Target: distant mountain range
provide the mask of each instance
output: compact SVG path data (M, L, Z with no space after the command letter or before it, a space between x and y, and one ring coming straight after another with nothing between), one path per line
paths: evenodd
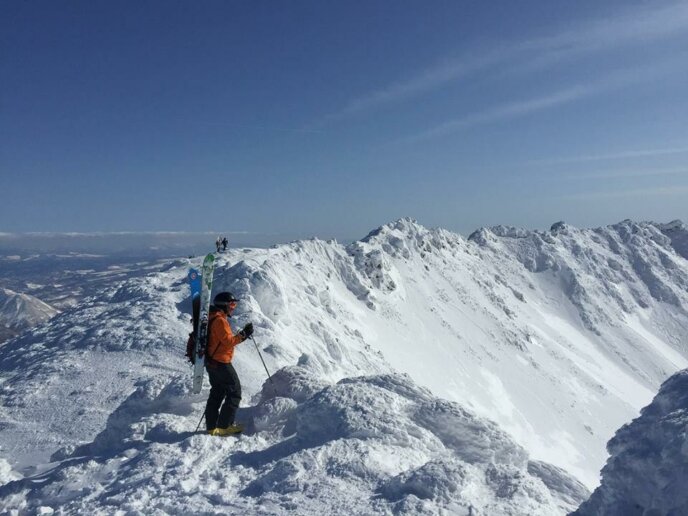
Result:
M246 231L227 231L218 230L203 232L177 232L171 231L149 232L102 232L80 233L43 232L25 233L0 233L0 255L54 254L71 255L97 254L113 256L161 256L198 254L214 246L215 239L220 235L228 237L230 247L266 247L279 242L285 242L296 239L299 235L293 234L265 234Z

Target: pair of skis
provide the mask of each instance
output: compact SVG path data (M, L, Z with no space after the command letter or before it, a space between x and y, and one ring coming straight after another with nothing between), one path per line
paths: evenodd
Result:
M208 338L208 323L215 258L214 254L208 254L204 260L201 274L194 268L190 269L188 276L192 295L193 331L195 340L194 353L194 372L192 393L197 394L201 393L204 374L205 354ZM254 339L250 337L254 344L268 377L274 388L274 383L257 344Z
M201 393L204 374L205 354L208 337L208 323L215 258L214 254L208 254L204 260L201 273L194 269L190 269L188 276L192 295L193 329L195 341L194 351L193 394Z

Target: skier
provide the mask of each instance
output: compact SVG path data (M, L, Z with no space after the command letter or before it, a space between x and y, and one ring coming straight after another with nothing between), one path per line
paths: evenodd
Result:
M221 245L221 238L222 237L218 236L215 243L216 245L216 250L219 254L220 251Z
M225 252L227 248L228 243L228 239L225 237L223 237L222 242L222 248L223 252Z
M221 436L236 434L243 430L242 425L235 423L234 419L241 400L241 385L237 374L231 363L235 346L249 338L253 333L253 324L249 323L235 336L232 331L228 319L232 314L238 302L230 292L221 292L215 296L209 317L209 332L206 356L206 367L209 377L211 388L205 411L206 425L207 430L210 435Z

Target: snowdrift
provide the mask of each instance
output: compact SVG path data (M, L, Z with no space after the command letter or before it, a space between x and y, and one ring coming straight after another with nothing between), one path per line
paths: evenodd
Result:
M275 514L436 514L446 511L452 514L553 515L575 508L589 493L582 485L558 468L534 461L497 426L415 385L407 375L384 375L350 378L328 385L315 379L313 372L301 367L289 367L276 372L274 384L266 383L255 405L240 410L239 417L248 423L248 432L238 437L219 438L190 433L190 406L181 402L191 383L185 378L146 381L110 416L106 427L93 442L59 455L62 460L39 474L6 483L0 490L5 509L36 513L59 509L68 513L95 513L119 510L136 514L225 512Z
M590 498L572 515L581 516L605 515L610 516L640 516L648 514L668 516L688 515L688 423L688 369L676 374L664 383L652 403L643 409L639 417L621 428L608 443L610 457L602 471L602 482Z

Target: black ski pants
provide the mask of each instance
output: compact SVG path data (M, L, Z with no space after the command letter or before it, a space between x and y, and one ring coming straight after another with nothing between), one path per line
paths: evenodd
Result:
M240 404L241 398L241 385L237 374L231 363L225 364L221 364L217 362L211 362L205 366L209 376L211 388L205 411L206 426L209 431L215 428L225 428L231 425L235 422L235 416Z

